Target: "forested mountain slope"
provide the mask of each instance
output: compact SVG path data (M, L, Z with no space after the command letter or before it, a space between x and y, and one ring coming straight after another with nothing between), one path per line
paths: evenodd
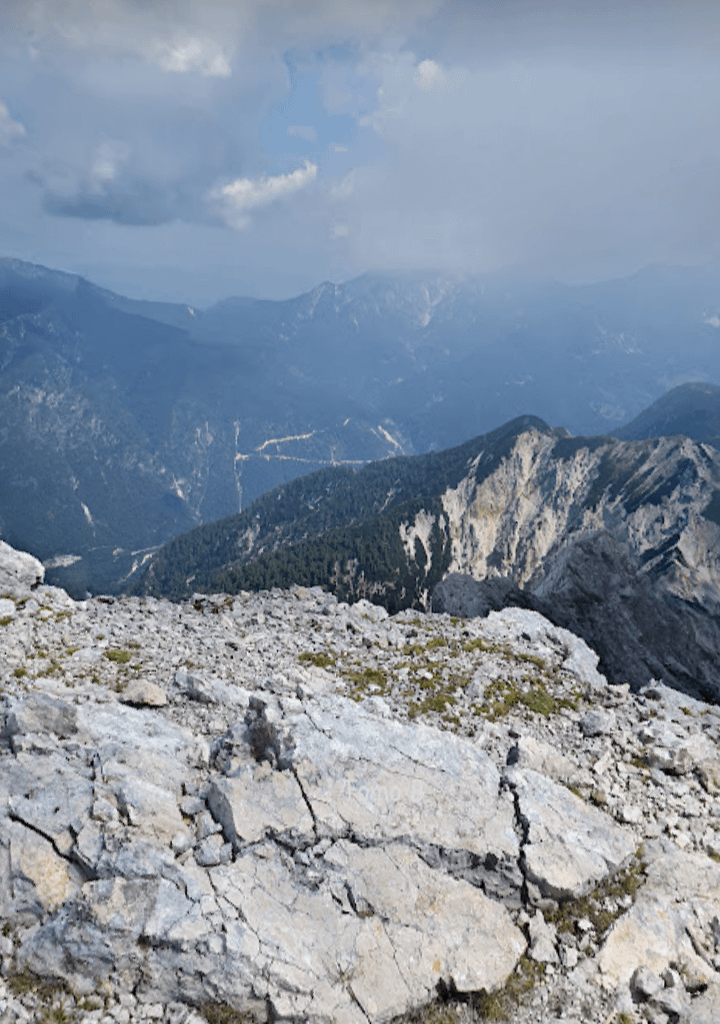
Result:
M279 302L233 297L203 311L186 305L129 300L75 276L5 258L0 269L0 534L43 559L51 579L76 593L118 590L162 542L191 526L242 511L262 492L324 466L359 466L369 460L446 448L528 412L580 434L612 431L681 379L718 380L720 266L679 270L654 268L624 280L577 287L521 280L505 275L461 279L433 273L367 275L341 285L324 283L305 295Z

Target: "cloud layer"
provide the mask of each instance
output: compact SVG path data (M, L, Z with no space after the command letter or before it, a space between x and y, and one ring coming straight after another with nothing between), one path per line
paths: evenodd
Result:
M720 10L695 0L679 5L650 0L641 3L510 0L502 4L443 0L167 0L5 0L0 15L0 188L14 199L0 219L0 250L105 276L103 283L154 292L178 298L188 282L208 280L191 299L197 303L241 289L276 296L369 269L436 268L465 274L518 265L546 275L577 279L630 272L649 262L697 262L718 253L720 137L718 124Z

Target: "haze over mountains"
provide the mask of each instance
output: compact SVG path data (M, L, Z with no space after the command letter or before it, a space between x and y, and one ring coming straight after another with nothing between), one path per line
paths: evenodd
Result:
M720 267L646 270L626 280L574 287L493 277L456 279L441 275L367 275L343 285L326 284L283 303L235 297L202 311L188 306L134 301L98 288L81 278L12 259L0 263L0 330L3 337L0 394L3 431L0 437L0 531L11 544L30 550L49 565L49 578L77 592L117 589L137 572L155 547L191 526L240 511L268 489L325 465L348 465L457 445L518 415L532 413L575 434L612 434L676 382L717 379L720 318Z

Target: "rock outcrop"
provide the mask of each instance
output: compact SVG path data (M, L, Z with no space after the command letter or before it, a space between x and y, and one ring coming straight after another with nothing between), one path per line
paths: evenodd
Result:
M712 1020L720 1005L720 712L658 683L638 693L608 685L589 646L531 609L509 608L473 620L405 612L392 616L365 601L348 607L318 589L207 597L178 605L147 598L72 600L62 591L42 585L14 594L0 641L0 1021L71 1020L119 1024L158 1020L173 1024L218 1020L384 1022L445 998L448 1020L492 1019L491 1009L510 1008L517 1024L542 1024L555 1019L603 1024L617 1011L690 1024Z
M603 670L614 683L628 682L638 690L657 677L689 694L717 699L720 694L720 633L714 611L699 601L686 602L668 593L653 578L644 574L638 559L607 530L568 538L545 568L521 590L509 577L478 580L461 573L450 573L433 591L432 608L437 612L465 616L483 615L513 605L536 610L558 625L582 636L600 657Z
M4 598L22 597L28 590L32 590L44 581L44 566L36 559L27 553L17 551L5 542L0 540L0 594Z

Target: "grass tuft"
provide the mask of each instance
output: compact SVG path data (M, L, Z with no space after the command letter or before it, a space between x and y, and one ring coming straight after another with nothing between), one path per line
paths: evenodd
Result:
M334 655L328 652L302 652L298 658L299 662L307 664L311 664L318 668L327 669L336 664L336 659Z
M129 662L131 658L131 654L129 651L118 649L109 649L105 651L103 656L110 661L119 664L125 664Z

